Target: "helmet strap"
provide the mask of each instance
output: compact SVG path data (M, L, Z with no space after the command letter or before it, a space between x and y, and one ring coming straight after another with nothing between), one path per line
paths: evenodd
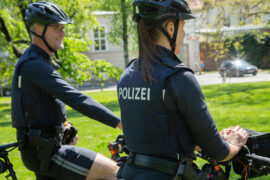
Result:
M43 32L41 36L36 33L32 31L29 32L31 33L43 40L43 41L47 47L50 51L55 53L56 60L55 58L54 62L57 64L54 64L54 67L57 69L60 67L58 66L62 67L61 62L60 64L59 57L57 52L58 51L50 47L46 40L45 35L48 25L45 25L44 28Z
M56 52L56 50L52 48L51 49L51 45L50 47L46 40L45 35L48 25L46 24L44 27L44 28L41 39L42 39L48 48L51 52Z
M177 19L175 19L174 24L175 29L174 27L174 33L172 39L168 33L161 24L159 24L159 28L167 38L169 41L171 46L171 50L174 54L175 50L176 44L176 40L178 31L179 20Z
M50 47L46 40L45 35L48 25L45 25L41 38L44 42L50 51L55 53L56 60L54 61L58 64L54 67L56 67L57 70L61 64L59 61L59 57L57 52L58 51Z
M32 31L29 32L31 33L43 40L43 41L47 47L50 51L55 53L57 51L51 47L46 40L45 35L48 25L44 25L44 28L41 36L36 33Z
M178 32L179 21L180 20L176 19L175 18L174 27L175 25L174 32L171 45L172 51L174 54L176 45L176 40Z

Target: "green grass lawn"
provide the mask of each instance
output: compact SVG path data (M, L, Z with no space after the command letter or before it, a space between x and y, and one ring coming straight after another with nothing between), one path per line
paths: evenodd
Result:
M218 128L220 130L232 125L239 125L246 128L258 131L263 131L270 132L270 80L269 82L234 84L227 84L204 86L202 87L209 110L214 118ZM68 120L72 121L75 126L79 129L79 137L78 146L89 148L106 156L109 157L109 153L107 149L108 143L114 141L117 136L122 131L108 127L98 122L85 117L68 107L67 109L68 115ZM0 144L15 142L15 130L11 127L10 104L10 98L4 97L0 97ZM104 91L100 92L86 93L90 96L107 107L120 116L120 109L118 104L116 92L112 91ZM19 180L34 180L34 174L26 169L23 165L20 159L20 155L18 150L15 150L10 153L10 157ZM0 180L5 179L5 173L0 175ZM237 175L233 175L230 179L236 179L240 177ZM255 179L270 179L270 176ZM201 164L204 162L200 160L197 162Z

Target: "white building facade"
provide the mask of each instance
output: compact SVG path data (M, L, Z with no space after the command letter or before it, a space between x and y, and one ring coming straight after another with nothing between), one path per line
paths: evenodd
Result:
M92 61L93 60L103 59L110 63L123 69L125 69L124 56L123 46L118 46L110 43L108 39L108 34L113 26L112 22L113 18L118 13L106 11L95 11L94 14L102 29L97 28L92 32L90 32L92 42L93 42L89 52L86 53ZM194 38L194 33L192 33L196 31L191 28L185 31L188 32L181 49L181 53L180 58L183 62L183 63L191 68L195 71L199 71L199 43L198 39ZM133 53L129 53L129 61L137 57ZM188 21L194 21L193 19Z
M114 16L118 14L116 12L106 11L95 11L94 14L101 28L97 28L93 31L90 32L90 36L91 38L92 44L90 48L90 51L85 53L89 56L90 60L96 60L103 59L110 63L123 69L125 69L124 54L124 53L122 45L118 46L113 44L109 42L109 39L108 34L112 28L113 24L112 25L113 17ZM135 57L131 57L129 58L133 58Z

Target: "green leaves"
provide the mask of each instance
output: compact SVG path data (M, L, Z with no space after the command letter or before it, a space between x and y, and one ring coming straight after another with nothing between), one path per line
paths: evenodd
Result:
M239 35L232 38L228 38L225 42L226 46L229 50L229 52L232 57L236 57L243 58L248 61L257 66L260 68L269 68L270 66L270 54L269 50L270 44L270 37L269 33L266 32L259 35L255 32L254 33L250 33L240 34Z
M60 74L66 79L82 84L84 81L89 80L94 77L98 78L101 82L107 79L107 78L118 79L122 71L110 64L104 61L92 61L86 56L85 52L88 52L91 44L91 40L89 36L89 33L98 23L95 17L92 13L101 2L97 0L73 0L49 0L49 1L57 4L65 10L74 24L66 25L66 36L64 40L65 49L58 51L62 68L59 69ZM24 40L30 41L29 35L27 32L22 13L29 3L38 1L36 0L1 0L0 5L0 18L3 18L4 26L0 23L0 89L6 85L11 83L12 73L18 58L15 54L14 48L22 52L28 47L28 45L15 43L15 41ZM7 32L2 31L5 25ZM8 56L4 56L3 54L8 54ZM9 36L11 41L6 37Z
M109 34L109 41L113 44L118 45L122 45L123 31L122 13L123 14L121 7L121 0L102 0L97 8L101 10L114 11L118 13L118 14L114 16L114 18L112 22L113 26L112 29ZM133 7L132 4L133 0L125 0L125 7L127 19L127 27L128 41L129 45L128 50L132 52L137 51L137 38L136 25L132 20L133 11Z
M202 20L202 29L212 29L216 31L216 33L203 34L203 41L207 42L211 48L212 52L217 52L211 57L215 57L216 61L220 60L228 55L228 51L230 51L230 55L235 58L236 57L240 58L247 55L247 52L245 48L243 48L243 32L253 33L258 40L262 38L262 34L267 31L267 25L269 31L270 25L270 21L269 17L270 9L270 0L227 0L223 1L217 0L204 0L204 8L200 11ZM256 29L252 26L258 24L266 26L261 29ZM249 47L255 48L254 44ZM242 26L243 30L236 30L241 28ZM229 28L226 31L225 28ZM214 44L221 44L217 45Z

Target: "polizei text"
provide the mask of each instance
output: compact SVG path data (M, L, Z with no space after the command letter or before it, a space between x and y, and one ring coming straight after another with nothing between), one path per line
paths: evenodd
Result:
M138 87L123 87L125 88L120 88L118 89L118 93L119 99L122 98L122 99L137 100L141 100L150 101L150 88Z

